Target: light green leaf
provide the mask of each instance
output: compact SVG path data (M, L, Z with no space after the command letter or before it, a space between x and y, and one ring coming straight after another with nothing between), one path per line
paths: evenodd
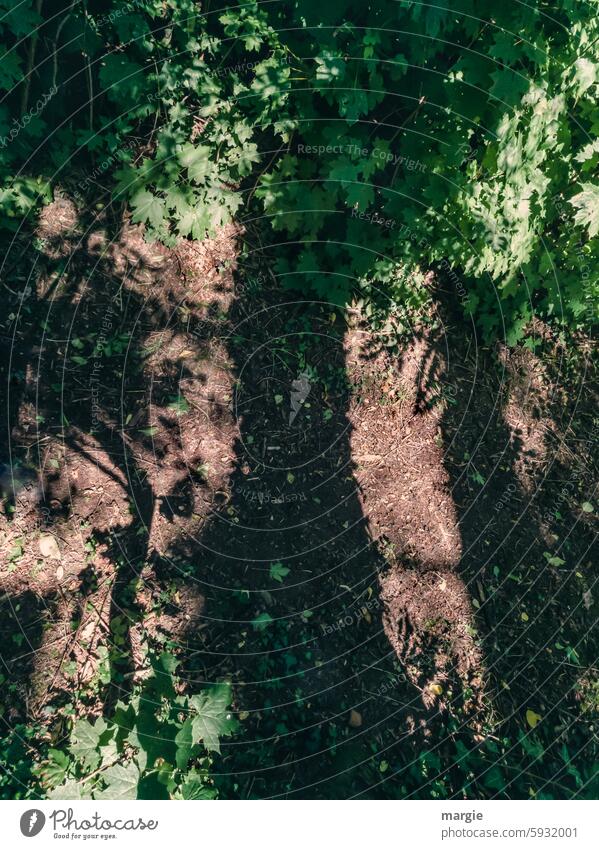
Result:
M179 161L183 167L187 168L189 177L193 181L197 183L203 183L206 178L214 167L210 160L210 148L202 145L197 146L192 143L187 143L181 150L178 155Z
M132 222L139 222L148 223L156 229L160 228L164 220L166 212L165 201L145 189L136 192L131 199L131 204L134 211L132 217Z
M270 577L274 580L278 582L282 583L284 578L289 574L290 570L289 568L283 566L283 563L277 562L270 565Z
M228 711L231 699L231 686L227 683L220 683L215 685L209 690L190 698L189 703L195 713L192 726L192 739L194 744L202 742L207 750L220 753L220 737L229 735L235 730L237 723Z
M580 185L582 186L582 191L571 198L570 203L577 210L574 217L575 223L588 227L589 236L593 238L599 231L599 186L589 183L585 183Z
M137 788L140 775L139 769L132 760L127 766L117 765L109 768L101 774L102 778L107 785L105 790L94 792L94 799L114 800L129 800L137 798Z
M93 770L100 764L100 754L98 750L100 735L106 726L97 728L85 719L80 719L75 724L73 731L73 742L71 743L70 750L73 756L82 762L89 770Z
M82 785L78 782L73 780L69 780L47 794L48 799L64 801L79 800L90 798L90 796L85 793Z

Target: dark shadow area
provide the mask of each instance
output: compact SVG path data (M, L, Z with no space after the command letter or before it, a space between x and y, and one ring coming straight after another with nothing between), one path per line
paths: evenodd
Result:
M114 220L86 221L65 204L60 224L53 223L31 269L26 251L13 272L29 294L15 297L2 338L6 463L39 472L39 500L22 508L5 498L7 537L29 536L3 576L4 599L16 612L29 650L4 652L5 674L16 682L13 723L39 717L42 707L69 703L77 690L77 712L110 710L131 688L149 643L166 643L180 651L190 689L228 677L233 682L240 732L223 743L216 779L224 798L336 798L527 797L547 779L569 796L589 792L593 710L572 729L573 707L593 695L583 682L595 663L590 633L594 610L590 519L573 505L590 484L585 447L577 459L552 443L563 431L582 441L593 409L588 395L564 423L561 365L536 386L518 382L512 355L485 347L463 328L449 293L438 290L435 320L393 350L380 345L367 328L329 304L304 300L265 283L246 286L255 269L219 276L225 265L217 245L195 277L177 254L152 246ZM51 727L55 746L63 739L58 720ZM542 718L536 730L527 720L527 710Z

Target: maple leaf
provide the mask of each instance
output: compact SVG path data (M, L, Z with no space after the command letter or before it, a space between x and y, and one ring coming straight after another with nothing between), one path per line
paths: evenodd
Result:
M197 183L202 183L210 173L214 166L210 160L210 148L206 146L202 145L197 146L191 143L186 143L178 154L178 159L181 165L186 168L190 179Z
M155 229L159 229L163 222L165 217L166 209L164 200L158 197L145 189L141 189L132 196L131 200L131 204L134 210L132 218L133 222L141 222L148 223Z
M237 726L237 722L228 711L231 699L231 686L227 683L220 683L215 685L209 690L193 697L189 701L190 706L195 712L192 723L192 733L191 737L193 745L201 742L208 751L220 752L220 737L231 735Z
M589 183L583 183L581 192L572 197L570 200L571 205L577 210L574 217L575 223L588 227L589 236L593 238L599 231L599 186Z

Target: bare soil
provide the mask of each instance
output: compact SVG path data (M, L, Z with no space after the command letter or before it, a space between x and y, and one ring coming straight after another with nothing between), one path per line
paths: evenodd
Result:
M190 688L228 676L235 683L235 706L244 726L243 737L224 746L221 773L238 796L387 794L379 762L411 735L446 752L459 729L473 745L510 727L526 731L525 710L532 708L554 725L556 740L585 694L596 657L590 634L597 612L595 581L597 388L583 348L576 360L549 334L541 353L482 346L475 333L459 334L442 281L437 281L434 313L396 349L389 349L355 316L348 322L336 308L283 292L261 270L238 268L238 232L231 227L214 239L170 249L145 243L140 229L102 215L91 222L65 197L44 210L36 236L23 234L7 286L12 305L1 325L5 463L36 472L40 493L6 487L0 530L2 544L0 642L6 678L14 684L3 707L6 722L41 722L56 745L64 734L63 707L87 716L108 709L107 680L123 695L140 672L148 642L164 643L180 651ZM408 781L398 774L392 796ZM296 402L302 379L309 394ZM424 774L407 785L426 787ZM256 764L256 745L268 753Z

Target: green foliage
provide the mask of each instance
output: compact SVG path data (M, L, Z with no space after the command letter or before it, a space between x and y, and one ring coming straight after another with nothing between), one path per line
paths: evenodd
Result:
M2 720L4 726L0 740L0 799L23 799L35 797L35 777L32 769L33 765L32 756L33 746L35 739L40 732L40 728L36 724L32 723L25 725L18 724L9 728L4 720ZM9 684L9 693L12 686Z
M402 259L411 270L441 261L455 270L460 289L456 294L467 313L474 313L488 335L506 332L509 342L517 341L533 314L589 329L596 318L598 287L593 267L597 257L597 187L587 179L597 164L597 71L599 64L596 8L562 1L547 17L538 8L494 4L492 26L483 23L489 16L489 7L465 0L445 9L408 3L361 6L350 1L335 4L335 19L352 23L320 28L324 12L300 3L295 12L297 28L286 39L292 54L303 56L307 83L287 98L285 115L298 126L289 151L263 179L257 193L276 227L301 243L296 256L285 254L279 260L279 271L296 285L298 269L319 296L346 301L360 285L389 292L388 280L381 276L379 265ZM305 14L309 25L299 25Z
M119 702L111 718L79 719L74 723L67 747L49 749L47 757L37 770L42 790L51 799L136 799L140 798L203 799L217 798L217 791L210 776L212 753L220 754L220 740L236 731L237 722L230 713L231 688L228 683L218 683L197 694L188 696L180 693L181 688L174 675L178 662L168 653L152 659L143 681L127 704Z
M597 318L598 190L593 178L599 158L598 140L599 23L594 5L561 0L555 5L494 4L491 26L488 7L476 0L453 0L446 8L380 0L373 6L339 0L329 10L316 3L233 4L217 12L200 12L194 0L147 0L124 7L117 2L79 7L42 22L40 39L31 35L37 20L33 0L20 4L18 17L4 0L8 14L0 24L0 36L8 49L0 81L7 98L1 114L0 201L11 227L39 199L48 197L48 176L60 181L64 168L78 162L87 174L112 170L117 178L113 198L129 202L134 222L144 222L148 236L172 244L178 238L199 238L258 204L284 247L274 252L282 285L302 289L339 304L378 292L392 310L397 303L418 311L427 300L427 291L412 282L415 275L435 262L452 271L457 301L478 320L488 336L502 334L515 343L534 314L574 328L589 328ZM52 108L28 115L46 85L52 78ZM24 95L26 68L32 45L36 64L49 74L29 76L29 94ZM8 142L10 110L18 116L16 138ZM146 144L129 145L132 134ZM52 148L38 144L47 135ZM56 49L65 61L54 63Z

